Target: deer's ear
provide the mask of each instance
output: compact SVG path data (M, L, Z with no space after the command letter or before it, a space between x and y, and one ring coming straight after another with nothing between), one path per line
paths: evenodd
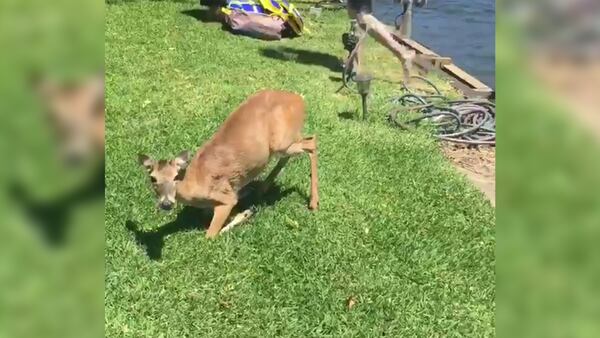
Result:
M30 86L39 97L46 99L56 95L59 88L58 84L46 77L45 77L38 73L30 75L29 82Z
M179 169L180 170L185 169L189 163L190 157L190 152L186 150L177 155L173 162Z
M142 154L138 154L138 163L143 166L148 170L150 170L153 168L154 164L154 160L152 160L149 156Z

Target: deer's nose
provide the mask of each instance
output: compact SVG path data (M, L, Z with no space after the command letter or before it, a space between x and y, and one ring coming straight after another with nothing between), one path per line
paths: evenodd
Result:
M76 167L81 164L82 160L83 159L79 156L72 154L69 155L65 157L65 161L67 165L72 167Z
M67 166L74 167L74 168L79 166L84 163L84 158L83 154L76 152L68 152L63 155L63 160Z
M174 203L167 200L164 200L160 202L159 207L162 209L167 211L172 209L174 205Z

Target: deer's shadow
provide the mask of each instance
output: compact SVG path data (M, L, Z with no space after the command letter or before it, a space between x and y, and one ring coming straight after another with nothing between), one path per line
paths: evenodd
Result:
M39 231L46 242L52 246L59 246L63 245L68 228L71 223L71 218L72 214L77 207L88 200L95 200L103 198L105 188L104 163L95 169L97 171L88 180L74 190L66 194L47 201L38 201L32 195L22 184L15 182L9 186L9 192L11 197L26 213L30 221L31 225Z
M157 229L148 231L140 230L136 221L128 220L125 223L125 227L133 233L136 241L140 246L144 247L148 256L152 260L161 260L165 237L176 233L197 230L206 230L212 218L213 213L211 209L203 209L186 206L177 214L176 219L163 225ZM305 193L296 187L294 187L283 190L278 186L274 185L265 193L259 196L258 189L258 182L253 182L244 188L241 195L247 195L241 199L232 213L248 209L274 205L274 204L292 193L297 193L303 196L308 204L308 198Z

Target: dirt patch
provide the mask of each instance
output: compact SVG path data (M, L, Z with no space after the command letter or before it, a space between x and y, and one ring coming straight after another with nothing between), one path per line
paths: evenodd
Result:
M445 155L457 169L460 172L466 176L468 180L484 194L494 207L495 205L495 147L488 146L468 147L464 145L446 142L441 142L442 148ZM373 75L378 81L387 82L400 88L400 83L403 79L403 73L399 60L382 45L370 38L365 41L362 57L363 59L362 70ZM434 73L421 74L434 83L437 88L449 99L462 99L464 95L452 87L447 79ZM408 85L414 93L425 95L436 94L429 85L421 80L411 79Z
M580 125L592 132L596 139L600 141L600 116L598 107L600 107L600 95L598 95L598 88L600 88L600 63L596 60L576 60L566 57L554 57L536 55L530 63L535 77L550 91L555 100L564 104L569 109L571 114L578 121Z
M495 147L488 146L470 147L460 144L442 142L442 149L447 158L449 159L459 172L463 173L471 183L472 182L490 201L495 208Z

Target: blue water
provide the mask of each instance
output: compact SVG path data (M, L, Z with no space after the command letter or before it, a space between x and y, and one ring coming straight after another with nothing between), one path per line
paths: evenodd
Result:
M429 0L427 8L413 8L413 19L412 38L422 43L442 56L452 57L454 63L489 86L495 89L495 0ZM401 7L392 0L374 0L374 15L390 26L394 24L394 19L401 11Z

